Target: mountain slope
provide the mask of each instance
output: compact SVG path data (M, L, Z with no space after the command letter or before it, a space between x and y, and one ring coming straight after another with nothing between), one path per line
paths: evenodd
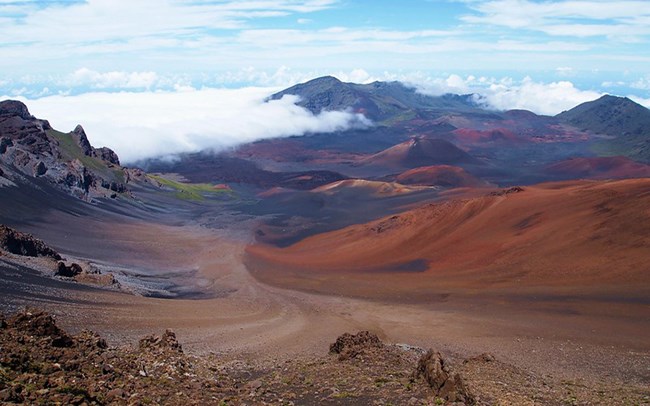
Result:
M590 158L580 157L562 161L552 164L546 167L546 172L555 175L558 179L614 179L635 178L650 177L650 165L645 164L633 161L625 157L619 156L613 157L594 157Z
M25 105L19 101L8 100L0 102L0 172L0 176L12 182L16 181L25 176L42 178L79 197L86 199L101 196L114 196L127 191L125 184L128 176L120 165L118 156L108 148L92 148L82 127L78 125L71 133L64 133L54 130L47 121L38 119L31 115Z
M269 282L280 280L300 288L326 291L360 284L376 294L380 292L419 294L425 295L441 289L456 287L483 289L515 289L551 286L607 287L639 285L635 289L649 284L650 242L647 231L650 227L650 193L650 178L612 182L581 182L548 184L525 188L515 188L477 198L428 205L368 223L310 237L284 249L256 245L249 249L254 269L265 271L254 273L257 277ZM336 281L343 279L347 281L345 287Z
M584 103L556 116L561 121L584 130L615 137L615 139L606 141L597 147L597 151L604 155L625 155L631 158L650 162L650 110L626 98L605 95L594 101Z
M627 98L605 95L598 99L593 101L581 104L567 111L560 113L556 117L567 123L596 133L617 136L650 134L650 110L638 104Z
M404 172L396 176L395 180L401 184L408 185L425 185L447 187L455 188L456 187L486 187L487 183L477 178L470 174L462 168L456 166L444 165L434 165L414 168Z
M460 149L450 142L442 139L433 139L421 137L413 137L412 139L394 146L371 156L362 161L362 165L376 165L385 167L402 168L412 168L443 164L447 165L462 164L479 164L480 161Z
M380 121L403 114L412 114L413 110L422 109L467 110L475 108L469 96L447 95L436 97L424 95L411 88L399 82L375 82L368 84L345 83L331 76L326 76L296 85L271 96L271 99L279 99L285 95L296 95L300 97L298 104L317 114L324 110L335 111L351 109L356 112L361 112L373 120Z

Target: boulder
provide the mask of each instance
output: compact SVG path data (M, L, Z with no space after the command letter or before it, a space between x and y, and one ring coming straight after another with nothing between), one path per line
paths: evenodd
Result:
M8 138L3 137L1 138L0 139L0 154L2 154L6 153L8 147L13 147L14 145L13 141L12 140Z
M60 260L61 256L55 251L40 240L35 238L30 234L19 232L9 227L0 224L0 248L17 255L35 257L42 256Z
M357 356L379 349L383 348L383 344L379 338L374 334L367 331L362 331L354 335L346 333L338 337L334 343L330 345L330 353L339 355L338 359L341 361L357 357Z
M168 329L160 337L153 335L146 336L139 341L139 349L155 352L165 352L169 351L181 353L183 352L182 347L177 341L175 333L172 330Z
M450 365L444 359L439 352L435 352L431 349L419 359L415 374L415 378L422 378L433 390L436 396L450 402L461 402L470 405L475 403L473 396L470 393L461 375L453 371Z
M37 165L35 166L34 171L34 176L40 176L44 175L47 171L48 169L44 163L42 162L44 161L39 161Z
M81 266L76 263L72 263L72 264L68 266L63 262L58 262L56 271L54 275L65 277L75 277L83 272Z

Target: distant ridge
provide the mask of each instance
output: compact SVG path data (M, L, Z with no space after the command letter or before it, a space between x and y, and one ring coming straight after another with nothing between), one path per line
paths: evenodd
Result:
M590 131L594 133L616 137L616 139L602 143L598 148L598 152L604 155L625 155L637 160L650 162L650 110L633 101L628 98L606 95L596 100L581 104L556 116L561 121L583 130Z
M588 130L597 133L615 136L630 135L650 134L650 110L631 100L625 97L618 97L609 95L605 95L598 99L590 102L583 103L569 110L558 114L557 117L563 121L579 128Z
M324 76L294 86L272 95L270 99L279 99L286 95L298 95L301 99L297 104L310 110L315 114L325 111L337 111L351 109L356 112L360 112L374 120L384 120L412 110L425 109L465 110L475 108L470 96L446 95L436 97L418 93L415 88L410 87L400 82L375 82L368 84L357 84L343 82L332 76Z

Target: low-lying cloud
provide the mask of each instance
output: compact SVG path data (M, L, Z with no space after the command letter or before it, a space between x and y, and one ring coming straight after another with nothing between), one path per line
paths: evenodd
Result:
M79 122L84 127L93 146L107 146L115 150L124 162L133 162L140 159L208 149L220 150L256 140L314 133L326 133L371 125L370 121L360 114L349 112L323 112L317 115L295 104L299 99L295 96L286 96L279 100L265 101L268 96L278 89L260 88L245 88L241 89L189 89L172 92L149 92L89 93L73 96L51 96L33 100L23 100L35 116L49 120L53 127L62 131L71 131Z
M315 133L325 133L372 125L363 115L350 112L326 112L316 115L296 104L298 96L286 96L280 100L265 101L267 97L282 88L274 86L227 89L206 88L199 90L189 87L177 86L175 91L104 92L50 96L29 100L21 97L35 116L50 120L53 127L62 131L69 131L79 124L83 125L93 145L111 147L126 164L142 159L210 149L221 150L257 140ZM527 109L539 114L554 115L584 102L599 98L603 93L578 88L568 81L545 83L526 78L518 81L510 78L495 79L483 77L451 75L444 77L433 77L421 74L373 76L362 70L335 75L344 81L367 82L378 80L399 80L415 87L422 93L433 95L474 93L477 102L487 108L496 110ZM109 75L101 78L111 84L122 79L139 83L147 77ZM650 100L637 97L630 97L645 106L650 106Z
M498 110L523 109L532 111L538 114L554 115L588 101L595 100L603 94L595 91L578 89L571 81L558 81L549 83L537 82L528 77L520 81L516 81L510 78L495 79L470 75L464 78L458 75L453 74L445 78L436 78L428 80L411 80L410 83L423 93L433 95L441 95L446 93L463 94L472 93L476 95L476 101L486 108Z

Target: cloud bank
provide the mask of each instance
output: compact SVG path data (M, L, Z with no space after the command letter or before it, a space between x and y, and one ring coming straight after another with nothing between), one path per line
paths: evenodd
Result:
M148 92L90 93L74 96L51 96L33 100L22 99L28 106L31 113L38 117L48 119L54 128L68 132L81 122L93 146L107 146L115 150L125 163L145 158L210 149L218 150L261 139L283 137L308 133L327 133L372 124L362 115L349 112L326 112L316 115L295 104L299 99L294 96L285 96L280 100L264 101L276 89L262 88L224 89L183 90L172 92Z
M472 76L463 77L453 74L445 78L438 78L423 80L405 78L405 81L413 85L422 93L432 95L441 95L446 93L465 94L474 93L476 101L485 108L499 110L522 109L545 115L554 115L588 101L594 100L604 94L599 92L579 89L570 81L558 81L549 83L537 82L527 76L519 82L509 78L498 79Z
M363 115L350 112L326 112L316 115L295 104L298 100L296 96L285 96L282 100L265 101L269 95L281 89L277 86L251 87L236 89L205 88L200 90L187 86L176 86L176 90L94 92L75 95L59 95L43 97L31 100L20 98L37 117L48 119L54 127L62 131L69 131L79 123L83 125L93 145L111 147L127 163L146 158L207 149L219 150L262 139L284 137L309 133L325 133L372 125ZM433 77L417 73L372 75L361 69L335 74L340 80L366 83L377 80L399 80L417 88L420 92L431 95L475 93L478 104L493 110L526 109L539 114L554 115L584 102L596 99L603 93L590 90L581 90L569 81L539 82L527 77L523 79L478 77L471 75L463 77L453 74L444 77ZM146 84L150 75L99 74L86 70L78 75L90 78L94 88L100 89L102 85L112 86L116 83ZM265 78L272 82L292 77L297 72L283 72L272 78ZM650 106L650 98L630 97L645 106Z

